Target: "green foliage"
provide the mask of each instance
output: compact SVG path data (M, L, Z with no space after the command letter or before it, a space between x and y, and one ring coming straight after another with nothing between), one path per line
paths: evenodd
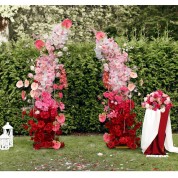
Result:
M81 44L77 44L69 46L69 53L67 58L62 58L62 62L65 66L67 74L68 82L69 86L67 91L66 89L64 96L66 96L64 102L66 105L66 112L70 113L76 131L83 132L99 132L102 128L100 123L98 119L98 115L103 109L101 104L97 97L98 95L102 94L104 88L103 87L101 77L101 63L95 58L94 45L87 43L83 43Z
M11 38L15 39L23 34L29 35L36 34L43 34L48 33L51 28L54 24L59 22L66 18L70 18L73 22L71 37L72 37L72 41L90 41L93 37L91 32L93 28L99 30L106 31L111 36L120 36L124 35L131 39L132 35L139 36L140 34L144 35L150 39L153 37L158 37L164 34L164 30L169 30L169 36L177 40L178 38L177 32L178 20L177 14L178 6L174 5L170 6L160 5L146 5L136 6L129 5L125 6L119 5L97 6L91 5L93 6L80 5L76 6L70 5L63 6L65 5L28 5L24 6L2 5L0 7L0 16L10 19L10 34Z
M102 128L100 123L98 119L98 113L102 111L102 106L100 102L96 97L103 92L103 88L101 78L101 65L99 61L95 58L94 45L92 44L76 44L70 46L68 55L61 58L61 62L65 65L69 85L68 89L64 93L64 99L63 101L66 105L66 122L63 128L63 132L67 134L74 130L84 132L99 132ZM27 77L27 75L30 71L31 59L35 59L39 54L35 48L34 50L33 40L29 39L22 39L16 42L8 43L3 45L0 50L0 63L1 61L0 76L1 79L0 84L0 121L1 127L8 120L14 128L16 134L27 134L22 127L22 124L29 118L21 119L21 108L27 106L21 100L21 91L16 86L16 82L21 79L24 81Z
M64 90L64 96L63 101L66 106L65 115L66 113L66 122L63 128L64 133L71 133L72 131L83 132L104 132L104 127L98 120L98 114L103 111L103 107L101 103L98 99L98 95L102 95L105 90L102 83L102 66L100 61L96 59L94 49L94 44L90 43L76 43L69 45L69 50L68 54L62 57L61 61L65 66L69 85L67 90ZM141 109L141 102L143 102L143 98L146 94L156 90L161 89L170 96L174 106L171 110L171 117L172 127L174 131L178 131L178 122L177 118L178 110L177 108L178 104L177 94L178 96L178 84L177 80L178 74L178 42L166 37L166 35L148 42L147 38L142 37L137 41L134 37L129 43L125 38L120 38L118 42L120 46L125 48L126 52L128 50L130 60L128 64L138 73L137 84L137 88L138 92L133 92L133 97L132 97L136 104L135 110L139 121L143 121L145 109ZM21 126L26 120L21 118L21 108L24 107L24 102L21 101L20 90L16 88L15 84L20 79L24 80L30 71L31 59L34 59L39 56L38 52L33 46L33 40L28 38L24 39L21 39L16 42L8 43L1 46L0 51L0 129L7 120L14 126L15 134L27 134ZM143 86L142 84L141 80L143 80ZM141 95L137 96L139 92Z
M33 41L33 40L27 38L17 41L15 44L15 42L3 44L0 49L0 99L1 97L0 104L0 128L7 120L11 123L14 128L15 134L24 134L24 128L23 130L22 125L25 121L21 119L21 109L24 105L24 104L21 100L21 94L20 90L16 88L16 84L18 80L22 79L22 80L26 79L27 75L30 71L29 67L31 62L37 55L37 51L33 46L35 45L32 45Z
M128 46L133 46L129 50L129 54L130 60L129 65L133 67L137 65L138 81L137 86L138 92L140 92L142 96L138 96L135 94L133 98L137 105L136 110L139 120L143 120L145 110L140 107L141 103L146 95L154 91L159 89L161 90L170 96L174 106L171 110L171 117L172 127L173 131L178 130L178 123L177 116L178 108L177 110L178 102L178 83L177 79L178 75L178 42L166 37L166 34L165 36L155 39L149 42L145 37L141 37L138 41L134 39L128 43ZM143 80L143 85L141 85L141 80Z

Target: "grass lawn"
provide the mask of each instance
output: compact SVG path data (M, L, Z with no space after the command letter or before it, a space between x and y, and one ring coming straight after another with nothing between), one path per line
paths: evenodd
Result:
M178 171L178 154L170 153L168 158L146 158L142 153L140 148L135 150L125 149L108 149L103 141L101 133L100 135L79 135L61 136L61 140L64 141L66 146L63 148L58 150L48 149L34 150L32 146L32 142L29 137L14 137L14 147L9 149L8 151L4 151L0 150L0 171L76 171L117 171ZM178 146L178 135L174 133L173 137L175 146ZM99 156L98 153L102 153L104 155Z

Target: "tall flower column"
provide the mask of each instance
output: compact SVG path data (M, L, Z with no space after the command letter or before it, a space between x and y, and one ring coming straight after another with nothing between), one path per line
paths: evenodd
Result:
M31 138L34 142L34 149L47 148L51 148L58 149L64 146L64 143L59 141L56 137L56 135L62 135L61 127L65 121L65 116L63 113L65 106L63 102L61 101L63 96L62 90L68 88L67 79L65 69L63 64L59 63L60 58L63 54L63 51L69 50L65 46L72 23L69 19L65 19L64 21L59 24L55 25L50 36L47 37L46 40L37 40L35 43L36 48L39 50L41 55L36 59L35 66L31 66L31 70L35 73L29 73L27 77L31 78L32 82L30 86L30 95L33 99L33 107L30 109L29 116L32 117L24 127L29 130L29 134L31 135ZM22 99L26 100L27 97L25 89L28 87L30 82L26 78L25 82L19 80L16 85L19 89L23 87L22 94ZM58 99L55 98L53 94L58 92ZM25 109L23 111L23 116L27 113ZM57 81L57 83L54 82Z
M100 31L95 33L96 37L96 46L95 50L97 58L103 62L103 83L105 87L108 91L103 94L105 101L103 102L104 106L104 112L101 114L99 114L99 122L105 123L105 127L108 129L108 133L104 134L103 138L109 148L113 148L119 146L125 145L132 149L136 149L139 144L140 138L136 136L136 132L140 127L141 123L136 121L136 115L133 111L134 107L134 103L131 99L131 92L135 89L135 84L130 81L131 78L136 78L137 74L133 71L125 64L128 60L128 54L120 48L116 42L111 38L107 38L106 34Z

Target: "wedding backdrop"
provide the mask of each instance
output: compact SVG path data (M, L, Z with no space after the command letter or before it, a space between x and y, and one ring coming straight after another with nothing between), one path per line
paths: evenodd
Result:
M177 20L173 17L178 10L178 6L0 6L0 29L2 37L0 41L0 122L0 134L0 154L6 160L6 156L19 152L25 155L23 160L30 160L41 165L32 169L38 170L117 170L176 170L178 154L177 136L178 126L178 96L178 84L177 79L178 67L178 46L176 30ZM1 169L15 169L13 165L7 166L3 165ZM150 165L146 164L147 159L156 159L157 161L150 160ZM33 168L26 166L23 170L30 170ZM173 167L167 166L170 159ZM161 164L155 168L155 162ZM31 154L37 155L33 160ZM96 164L96 156L100 158ZM161 167L162 161L165 166Z

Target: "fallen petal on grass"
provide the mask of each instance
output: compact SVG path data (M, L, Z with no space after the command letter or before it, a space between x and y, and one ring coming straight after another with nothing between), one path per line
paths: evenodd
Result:
M103 156L103 153L99 153L96 155L100 156Z

